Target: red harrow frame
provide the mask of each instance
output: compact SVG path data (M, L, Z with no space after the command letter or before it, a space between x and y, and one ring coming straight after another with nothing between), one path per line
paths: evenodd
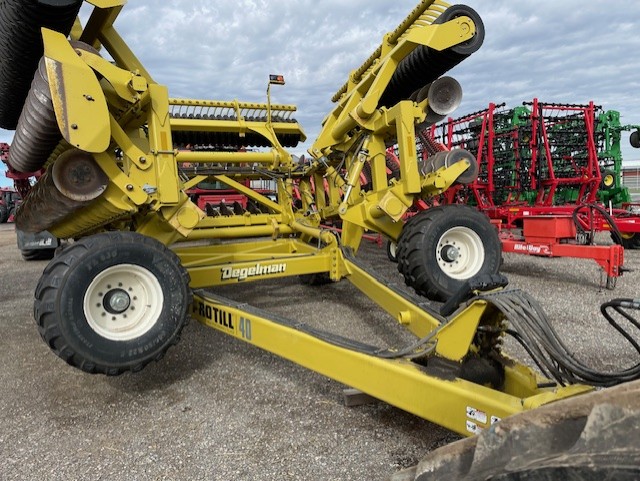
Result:
M439 201L443 203L473 203L499 226L504 252L555 257L593 258L606 272L608 288L614 288L616 279L623 273L623 248L640 248L640 216L632 212L629 202L616 207L602 204L603 191L620 186L619 168L614 170L611 152L619 148L620 131L631 129L619 125L617 113L605 113L592 102L583 105L546 103L534 100L510 111L493 103L483 110L441 123L422 132L421 139L425 150L433 150L438 144L449 149L464 148L476 154L479 170L478 179L469 185L459 185L447 191ZM610 232L617 245L607 246L594 245L595 232Z

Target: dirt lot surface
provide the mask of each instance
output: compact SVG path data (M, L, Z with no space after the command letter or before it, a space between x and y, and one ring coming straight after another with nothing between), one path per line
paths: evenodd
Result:
M0 480L299 480L384 480L393 472L413 464L432 449L457 439L455 434L382 403L351 408L343 406L342 385L192 321L185 330L180 343L160 362L151 365L140 373L112 378L85 374L70 367L53 355L39 336L32 316L33 292L46 261L23 262L16 247L13 225L0 225L0 359ZM626 273L613 292L600 287L599 267L591 260L537 258L506 254L503 269L514 287L526 290L540 300L564 339L581 357L599 367L628 365L631 351L621 344L599 313L599 304L615 297L638 297L638 272ZM221 290L226 295L375 344L395 343L404 337L395 324L345 282L319 287L302 286L294 278ZM400 285L404 283L382 248L367 243L361 256L386 279ZM640 251L627 251L625 267L640 270Z

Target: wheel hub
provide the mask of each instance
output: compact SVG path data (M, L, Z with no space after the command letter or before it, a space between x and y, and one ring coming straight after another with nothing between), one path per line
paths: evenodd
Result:
M122 341L131 340L141 336L151 329L159 318L163 305L163 295L161 286L155 275L147 269L133 264L120 264L107 268L95 277L85 292L84 303L84 311L87 322L94 331L103 337L111 340Z
M481 269L485 258L484 247L481 237L472 229L465 226L456 226L446 231L441 237L436 248L436 259L440 269L450 277L454 279L463 280L469 279L478 273Z
M105 310L113 314L120 314L126 311L130 307L131 303L131 299L127 292L121 289L113 289L104 296L103 303Z
M460 256L460 252L458 248L454 245L445 245L441 252L442 259L447 262L455 262Z

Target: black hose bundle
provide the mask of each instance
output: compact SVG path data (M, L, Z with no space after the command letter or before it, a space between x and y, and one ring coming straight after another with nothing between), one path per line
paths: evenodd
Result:
M499 309L508 319L513 328L505 331L523 346L543 374L562 385L578 383L584 383L595 386L607 387L638 379L640 379L640 361L631 367L612 372L602 372L586 365L576 358L559 337L539 303L522 291L512 290L479 296ZM640 323L626 311L630 309L640 310L640 300L622 299L615 299L601 305L601 311L607 320L634 348L640 356L640 346L628 332L624 330L611 314L611 310L615 311L640 331Z
M597 204L584 204L575 208L572 214L572 217L577 230L581 233L585 234L586 232L579 219L580 212L586 209L598 212L607 222L610 227L611 235L616 244L623 245L623 239L621 233L616 225L615 221L603 207ZM592 243L595 231L594 226L592 226L592 231L590 234L590 240Z

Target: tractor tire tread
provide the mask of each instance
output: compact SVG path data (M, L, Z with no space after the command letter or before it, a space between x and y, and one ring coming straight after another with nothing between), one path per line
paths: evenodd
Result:
M169 348L179 342L181 333L188 321L188 308L191 304L192 298L192 291L187 288L187 298L184 303L184 314L185 320L165 348L154 356L139 362L124 366L115 366L103 365L84 358L72 350L66 342L63 336L55 314L55 310L57 290L73 265L90 252L100 247L117 242L126 243L126 238L133 233L108 232L83 239L68 246L46 266L35 290L34 315L40 335L54 353L70 365L92 374L100 373L110 376L116 376L128 371L138 372L151 362L160 360ZM157 240L134 233L136 244L142 244L148 249L157 253L162 253L167 248ZM189 282L189 274L179 261L176 255L168 256L163 260L170 261L180 274L183 285L188 286Z
M482 214L467 205L450 205L433 207L410 218L406 223L398 240L397 251L398 271L403 275L406 285L412 288L418 294L434 301L445 301L457 290L451 286L445 285L437 280L433 274L434 262L431 258L432 252L424 246L427 233L450 217L476 222L481 219ZM494 274L498 272L502 261L501 252L501 246L496 232L488 230L483 240L486 259L481 272L487 274Z

